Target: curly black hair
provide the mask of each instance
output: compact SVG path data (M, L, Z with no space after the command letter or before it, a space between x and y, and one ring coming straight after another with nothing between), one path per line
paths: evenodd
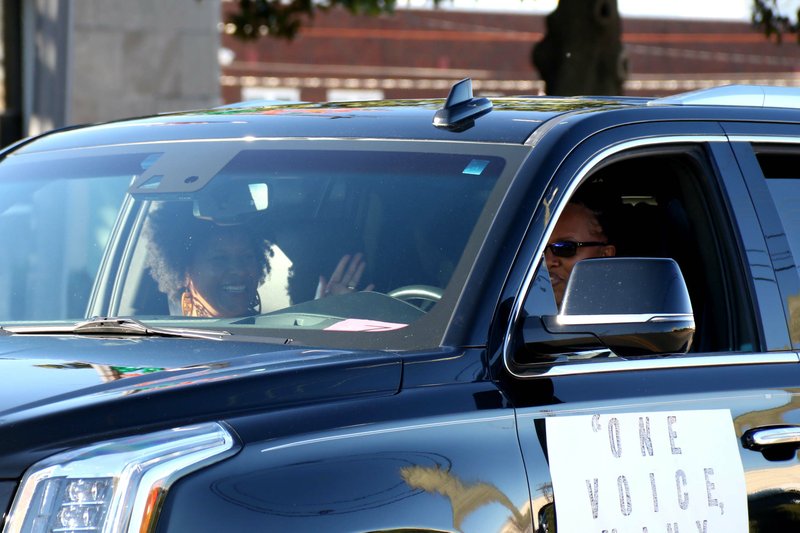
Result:
M171 300L178 299L186 287L186 273L195 251L205 249L210 240L219 232L234 228L241 229L243 235L252 242L253 248L262 252L257 254L261 274L257 285L263 284L270 269L269 259L273 254L270 242L251 231L245 225L231 226L222 226L210 221L197 218L193 215L191 202L155 202L150 209L143 230L147 245L146 264L160 291L166 293Z
M622 206L618 192L612 188L602 179L594 178L583 184L570 199L569 203L581 205L589 209L595 217L606 240L610 243L615 244L618 238L619 226L622 222L619 218L619 213Z

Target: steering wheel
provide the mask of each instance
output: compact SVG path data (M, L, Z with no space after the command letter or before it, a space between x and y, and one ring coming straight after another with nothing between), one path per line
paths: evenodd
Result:
M423 285L409 285L396 288L386 293L389 296L414 305L426 311L432 307L442 298L443 292L441 288L429 285ZM419 303L412 303L415 301L419 301Z

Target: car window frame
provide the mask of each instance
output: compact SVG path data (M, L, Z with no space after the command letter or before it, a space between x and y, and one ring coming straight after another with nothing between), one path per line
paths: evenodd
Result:
M768 358L761 354L751 357L749 352L716 352L666 355L657 358L634 360L611 360L600 362L579 362L543 363L540 368L520 370L514 366L514 352L518 348L526 298L543 258L544 246L568 200L590 175L609 158L628 150L677 144L707 146L709 163L713 165L718 178L720 193L727 201L732 188L743 187L738 168L732 168L729 141L716 122L703 122L704 128L696 128L692 131L684 125L669 124L621 126L611 131L598 133L587 143L573 151L572 156L576 161L559 166L548 188L544 207L538 206L526 238L537 238L537 244L532 256L517 259L526 263L523 281L513 294L514 299L500 349L505 372L515 378L524 379L625 370L690 366L710 366L730 364L797 361L797 354L783 353L789 346L781 340L788 339L788 331L779 329L764 334L760 312L775 301L776 294L758 294L755 287L746 288L752 309L750 313L758 331L752 353L774 350ZM752 240L764 239L759 229L758 234L748 235L744 242L738 244L742 267L748 279L752 279L752 266L743 252ZM752 210L749 200L740 198L730 206L732 230L736 230L740 210ZM653 135L653 129L659 130L660 135ZM581 159L581 151L588 154ZM728 168L719 169L721 163Z
M779 293L790 345L794 349L800 349L800 331L793 331L791 326L793 310L789 303L789 297L794 294L800 294L800 257L793 253L784 226L784 222L768 188L767 181L756 155L756 146L768 146L779 149L783 145L800 154L800 126L779 125L774 132L771 127L768 132L761 125L741 124L725 124L726 129L729 133L732 148L742 172L748 193L752 198L758 220L763 230L769 260L773 268L776 286Z

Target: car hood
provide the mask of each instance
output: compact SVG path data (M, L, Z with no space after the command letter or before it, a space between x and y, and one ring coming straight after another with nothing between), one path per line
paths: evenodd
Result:
M254 410L277 409L295 404L358 396L395 394L400 388L401 366L398 355L386 353L300 348L254 342L148 337L86 337L67 335L13 335L0 338L0 436L0 478L18 478L22 469L40 457L68 447L117 435L207 420L217 420Z

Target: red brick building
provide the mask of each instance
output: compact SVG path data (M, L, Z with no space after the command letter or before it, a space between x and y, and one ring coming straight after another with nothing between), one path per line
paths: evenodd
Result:
M445 95L453 82L465 77L473 77L476 93L487 95L540 94L544 86L530 60L532 46L543 37L544 21L543 15L464 12L444 10L398 10L393 16L356 17L338 9L326 14L318 14L291 43L266 37L254 43L242 43L226 33L222 24L222 41L230 62L222 67L222 95L225 102L256 98L314 101L371 98L420 98ZM624 92L629 95L660 95L731 83L761 83L800 86L800 47L792 36L779 45L769 41L747 23L627 18L623 20L623 38L631 70Z

